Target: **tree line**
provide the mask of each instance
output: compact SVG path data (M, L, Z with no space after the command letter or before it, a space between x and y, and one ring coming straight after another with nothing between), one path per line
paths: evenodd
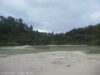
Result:
M79 44L79 45L83 44L88 45L100 45L100 24L93 25L89 25L88 27L73 29L70 31L69 32L56 34L52 33L47 33L39 32L35 30L34 29L32 25L29 25L23 22L23 21L20 17L19 19L9 16L8 17L0 16L0 46L12 46L16 45L14 46L19 45L48 45L52 44L56 45L71 44L75 44L73 45Z

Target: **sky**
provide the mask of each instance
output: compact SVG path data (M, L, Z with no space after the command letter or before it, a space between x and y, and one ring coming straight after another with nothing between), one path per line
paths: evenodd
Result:
M34 29L39 31L42 32L51 32L60 33L67 32L74 28L83 27L94 24L100 23L100 0L0 0L0 16L11 16L17 18L21 18L25 21L24 22L30 25L34 25L33 26Z

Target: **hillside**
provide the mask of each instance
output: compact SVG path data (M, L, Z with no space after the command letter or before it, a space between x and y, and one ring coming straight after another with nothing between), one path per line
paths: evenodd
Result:
M17 19L10 16L6 17L2 16L0 16L0 45L3 46L18 45L41 45L56 44L60 44L58 45L65 44L78 44L93 45L100 45L100 24L94 25L89 25L89 26L84 28L80 28L74 29L70 31L69 32L56 34L52 33L45 33L39 32L35 30L34 29L32 26L33 25L29 25L25 23L24 23L22 19Z
M82 28L74 29L69 32L66 33L67 38L69 42L70 43L75 44L73 43L78 44L82 44L95 45L100 45L100 24L96 24L98 25L89 25L88 27Z

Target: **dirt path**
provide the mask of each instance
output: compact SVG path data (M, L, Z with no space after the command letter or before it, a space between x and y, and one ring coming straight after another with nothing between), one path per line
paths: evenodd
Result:
M0 58L0 75L100 75L100 54L94 54L96 55L90 54L86 54L82 52L78 51L60 51L56 52L46 52L34 54L29 54L15 55L4 58Z

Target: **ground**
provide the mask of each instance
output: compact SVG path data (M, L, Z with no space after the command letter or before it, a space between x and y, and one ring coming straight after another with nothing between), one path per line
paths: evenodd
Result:
M5 57L0 58L0 75L100 75L100 54L87 54L83 52L79 51L56 51L54 52L44 52L33 54L21 54L13 55Z

